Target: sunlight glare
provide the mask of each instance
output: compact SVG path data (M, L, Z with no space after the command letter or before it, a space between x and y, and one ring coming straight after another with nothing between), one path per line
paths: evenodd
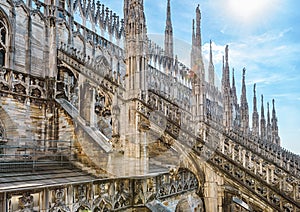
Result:
M229 7L231 11L231 15L232 15L240 21L251 23L261 18L263 18L264 14L266 13L271 2L270 0L229 0Z

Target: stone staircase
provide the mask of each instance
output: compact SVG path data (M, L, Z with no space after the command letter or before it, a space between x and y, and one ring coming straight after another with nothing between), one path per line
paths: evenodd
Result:
M70 103L67 100L63 99L56 99L56 100L61 106L71 117L77 126L78 127L80 128L91 137L94 141L96 143L107 153L112 151L112 146L109 142L109 139L102 133L96 128L94 127L87 126L85 122L82 117L79 116L79 111Z
M62 107L59 112L60 116L59 121L59 138L69 139L73 141L72 147L74 153L72 158L70 158L74 166L86 172L95 176L100 177L113 176L105 171L107 165L108 155L111 151L111 146L108 140L100 131L95 128L90 127L85 125L84 121L79 115L78 110L65 100L56 100Z

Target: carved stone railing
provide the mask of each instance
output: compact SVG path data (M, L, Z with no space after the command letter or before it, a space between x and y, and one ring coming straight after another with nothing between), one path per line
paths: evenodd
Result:
M150 105L142 102L137 103L137 111L160 127L164 127L164 132L170 135L189 149L193 149L198 156L206 159L210 164L219 169L229 178L240 184L242 187L247 189L261 199L271 207L277 210L283 210L286 208L300 209L300 197L299 192L300 184L299 177L295 177L292 173L280 167L272 161L263 157L258 153L259 145L254 152L245 144L245 141L238 141L235 139L231 139L229 134L225 132L223 127L219 124L215 122L210 122L202 123L202 129L205 131L198 138L194 135L192 130L186 130L176 122L172 121L172 117L169 117L164 113L165 109L156 107L162 113L157 113L156 117L150 117L152 109ZM160 124L165 122L165 124Z
M79 73L83 75L89 79L93 82L103 87L112 93L114 93L117 88L124 89L124 83L123 79L120 74L113 71L109 66L104 69L97 64L93 59L86 58L83 54L81 54L71 47L61 42L57 55L59 60L68 65L74 69Z
M278 185L284 184L284 181L278 182L271 185L263 179L252 173L248 170L244 168L238 163L227 156L216 151L213 157L209 162L218 167L218 170L223 172L228 177L236 183L240 184L251 192L257 195L260 199L264 201L275 210L282 211L289 209L289 211L298 211L300 208L299 200L298 202L293 198L299 188L297 186L293 186L291 191L292 195L290 197L290 192L284 191L278 189ZM263 173L268 174L269 173Z
M192 80L193 75L191 75L191 69L185 64L184 64L178 60L177 56L174 57L176 58L171 58L165 55L165 50L160 46L153 41L149 39L148 40L148 57L150 66L159 71L165 74L170 75L175 78L179 82L188 87L191 88Z
M246 137L236 131L232 130L227 132L228 136L232 139L246 146L252 151L257 153L258 154L265 160L267 160L275 164L291 174L292 175L299 178L300 176L300 156L290 152L279 146L273 143L265 141L260 139L256 139L252 136L251 135Z
M230 177L236 180L248 189L253 192L275 209L282 210L286 207L292 206L292 208L300 209L300 197L299 193L300 185L299 176L295 176L293 172L287 170L279 166L273 161L269 159L259 152L261 151L259 144L256 145L245 139L235 138L231 135L227 133L220 127L215 127L217 125L207 124L207 126L216 130L223 135L212 155L210 162L219 168L220 168ZM201 152L198 147L195 152ZM201 143L199 147L204 146Z
M151 113L151 119L166 119L171 122L178 126L178 128L192 132L194 127L190 124L192 120L192 116L191 112L187 112L187 110L183 109L180 107L175 103L165 98L161 95L151 90L148 93L148 104L142 103L139 104L137 110L145 114L149 114ZM142 110L144 110L148 111L146 113Z
M23 102L30 99L31 102L37 103L41 103L47 99L51 91L47 89L47 81L43 78L33 76L26 73L19 72L8 68L0 67L0 92L4 95L12 95L16 99Z
M181 168L177 173L166 173L155 176L146 176L138 178L125 178L92 180L86 182L80 183L48 186L47 189L41 188L37 186L33 189L24 190L24 193L17 204L12 202L11 207L22 209L25 211L34 209L49 211L70 211L75 212L79 209L93 211L119 211L134 208L145 208L147 203L148 203L155 199L160 201L167 200L167 198L178 198L187 192L195 191L196 192L198 188L198 182L194 174ZM39 206L39 195L33 195L39 192L49 192L48 194L44 193L44 196L49 196L48 202L42 203L41 201ZM6 191L8 202L16 195L21 195L17 193ZM42 208L46 205L49 208ZM24 208L24 202L27 203ZM68 198L72 196L74 198Z
M174 104L178 105L182 108L190 112L192 103L191 101L192 91L190 87L182 82L178 81L177 77L164 73L149 65L147 75L148 89L158 94L164 98L167 99Z

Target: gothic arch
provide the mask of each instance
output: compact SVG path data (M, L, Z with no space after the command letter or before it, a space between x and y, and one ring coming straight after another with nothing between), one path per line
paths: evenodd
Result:
M72 74L75 78L77 81L79 77L79 74L73 69L66 64L64 63L62 63L58 65L60 71L62 69L67 71L68 73ZM59 75L59 71L57 74Z
M16 123L13 120L7 113L4 108L0 105L0 131L2 131L2 138L6 138L11 139L11 138L18 137L18 131L16 130L18 127ZM0 137L1 139L1 134Z
M193 153L192 149L187 149L187 147L183 145L177 140L174 141L173 145L172 145L181 156L180 155L180 160L179 167L177 167L177 171L180 169L186 169L188 170L195 175L198 181L198 189L197 193L201 196L203 196L203 190L205 181L206 181L204 172L202 169L201 164L198 163L196 158L197 156Z
M8 17L1 7L0 8L0 66L9 67L9 60L10 56L9 53L9 49L11 45L11 26L9 22L9 18Z
M205 176L205 175L202 169L199 164L200 163L197 163L194 157L195 157L193 153L189 153L188 155L181 159L180 164L180 168L184 168L187 169L195 175L198 181L198 189L197 193L198 193L201 195L203 195L203 193L202 189L204 188Z

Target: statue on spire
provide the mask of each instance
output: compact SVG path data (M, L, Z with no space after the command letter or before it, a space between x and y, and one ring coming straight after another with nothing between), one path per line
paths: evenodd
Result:
M241 103L241 129L244 133L245 135L248 134L249 128L249 115L248 104L246 94L246 89L245 78L246 68L243 68L243 73L242 86Z
M172 59L173 57L173 31L171 19L171 15L170 0L168 0L167 5L167 16L166 20L165 35L165 39L164 43L165 47L165 56Z
M215 86L215 74L213 61L212 48L212 42L210 39L210 54L209 65L208 69L209 75L209 83L214 86Z
M264 106L263 95L261 95L261 119L260 124L261 122L260 128L261 126L260 134L262 140L263 138L263 141L266 137L266 122L264 114Z
M254 136L258 137L259 135L259 116L257 111L257 107L256 90L256 84L254 84L253 89L253 106L252 123L252 131Z

